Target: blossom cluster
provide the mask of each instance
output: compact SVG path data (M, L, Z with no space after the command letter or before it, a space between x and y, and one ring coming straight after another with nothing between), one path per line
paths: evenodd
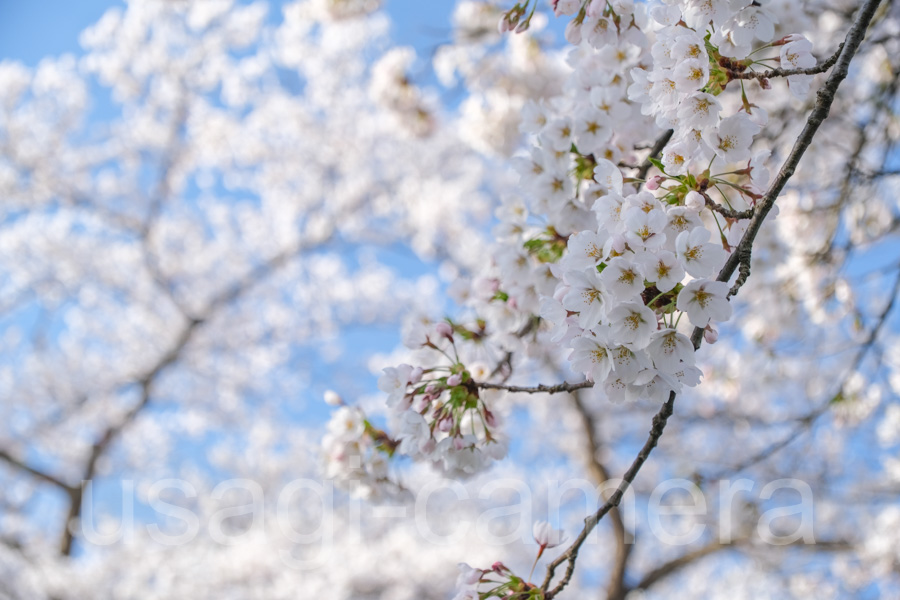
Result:
M426 369L405 364L386 368L377 385L386 394L391 419L397 424L398 453L418 459L430 461L447 473L458 477L470 475L480 471L492 461L504 458L507 450L505 438L497 432L499 417L488 405L486 394L475 386L472 374L460 361L456 345L456 336L472 337L476 334L463 326L444 321L429 325L423 325L418 335L409 340L409 346L433 350L444 356L450 364Z
M508 355L551 356L554 349L567 352L571 370L594 382L612 402L632 402L644 397L658 403L701 380L689 334L693 327L703 329L709 343L717 338L716 324L730 319L729 285L716 277L740 241L755 206L768 185L767 150L752 151L754 139L767 123L767 112L752 102L747 89L762 91L771 87L758 68L805 69L815 64L809 42L797 34L774 40L778 18L765 4L742 0L672 1L650 7L628 0L560 0L552 4L556 15L572 15L565 34L574 47L566 58L571 71L558 96L525 102L519 130L533 142L526 154L512 158L520 179L519 194L506 196L497 212L496 247L492 259L465 291L451 290L482 324L483 334L463 340L484 347L489 342ZM409 365L389 368L380 383L400 429L401 453L442 463L446 470L471 473L488 464L484 457L501 453L486 405L452 342L453 326L444 322L423 344L438 349L434 340L450 341L455 356L442 352L436 365L415 368ZM521 2L501 16L500 31L525 31L533 20L534 6ZM807 93L811 75L793 73L787 82L796 96ZM503 370L499 363L487 372L494 376Z

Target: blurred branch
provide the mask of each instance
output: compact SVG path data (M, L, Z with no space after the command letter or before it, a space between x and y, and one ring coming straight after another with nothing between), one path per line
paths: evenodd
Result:
M217 295L209 303L203 316L190 319L179 335L170 349L143 375L134 382L141 388L141 397L137 404L116 423L107 427L95 443L85 465L81 480L86 481L92 479L96 471L97 462L123 430L143 411L150 402L152 395L152 387L163 370L178 360L198 329L213 318L218 310L238 299L257 285L269 275L297 256L305 249L305 245L301 242L295 246L276 255L264 263L253 269L235 284ZM69 526L81 514L83 498L82 487L74 488L63 530L60 551L63 555L71 555L74 535Z
M615 539L616 547L614 562L607 589L606 600L623 600L627 592L625 580L628 559L630 555L633 540L632 533L626 530L620 510L616 507L610 510L610 519ZM597 458L601 444L597 438L595 419L583 402L579 394L575 392L570 395L576 410L579 415L586 440L586 455L588 459L588 468L593 478L598 485L602 485L610 479L610 475L604 464Z
M841 394L849 379L859 368L869 351L873 348L878 335L883 328L900 295L900 267L898 271L888 301L878 316L866 339L860 346L851 366L837 388L837 392L829 397L819 406L812 411L797 419L799 423L788 435L738 464L731 468L720 472L710 477L701 477L705 480L719 480L736 474L759 463L764 461L790 444L806 431L824 414L832 407L835 398Z
M62 489L70 494L74 488L59 478L29 465L24 461L13 456L5 450L0 449L0 459L8 465L17 469L25 472L47 483L49 483Z

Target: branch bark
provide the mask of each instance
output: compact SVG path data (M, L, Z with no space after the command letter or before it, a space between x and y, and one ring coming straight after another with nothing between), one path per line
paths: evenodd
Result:
M762 224L787 182L791 177L821 124L828 115L838 87L848 74L850 62L862 41L880 0L866 0L860 9L839 52L836 66L817 95L817 101L791 151L769 189L759 204L742 239L719 273L717 280L728 282L741 263L745 261ZM654 418L648 439L623 477L622 483L606 502L593 514L585 519L585 526L569 548L548 565L546 575L541 587L548 600L559 594L571 580L580 548L599 521L613 508L617 506L663 434L666 424L674 409L675 394L674 390ZM559 583L551 589L550 585L556 570L564 562L568 562L565 573ZM702 342L702 329L696 327L691 338L696 351Z

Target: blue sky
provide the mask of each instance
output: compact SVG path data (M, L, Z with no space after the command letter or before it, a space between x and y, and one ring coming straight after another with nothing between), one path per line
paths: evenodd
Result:
M95 22L109 7L125 5L122 0L0 0L0 59L15 59L31 66L35 65L45 56L66 53L79 53L78 36L83 29ZM447 39L449 20L455 2L451 0L387 0L386 6L394 22L394 40L399 43L412 45L419 49L425 49ZM275 7L284 4L286 0L271 0L269 4Z

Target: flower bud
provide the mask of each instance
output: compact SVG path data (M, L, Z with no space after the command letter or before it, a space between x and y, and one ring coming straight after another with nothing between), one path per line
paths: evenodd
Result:
M448 377L447 381L447 385L451 387L457 386L462 383L462 378L461 374L455 374Z
M700 211L705 205L705 200L701 194L695 191L690 191L685 197L684 203L686 207L692 210Z
M343 406L344 402L340 395L332 390L326 390L324 393L324 400L328 405L335 406Z
M448 323L443 321L435 324L435 330L438 334L447 338L448 340L453 341L453 327Z
M654 176L647 181L645 186L647 190L654 191L658 189L665 180L665 177L661 176Z
M718 339L718 331L709 323L704 330L704 340L709 344L714 344Z

